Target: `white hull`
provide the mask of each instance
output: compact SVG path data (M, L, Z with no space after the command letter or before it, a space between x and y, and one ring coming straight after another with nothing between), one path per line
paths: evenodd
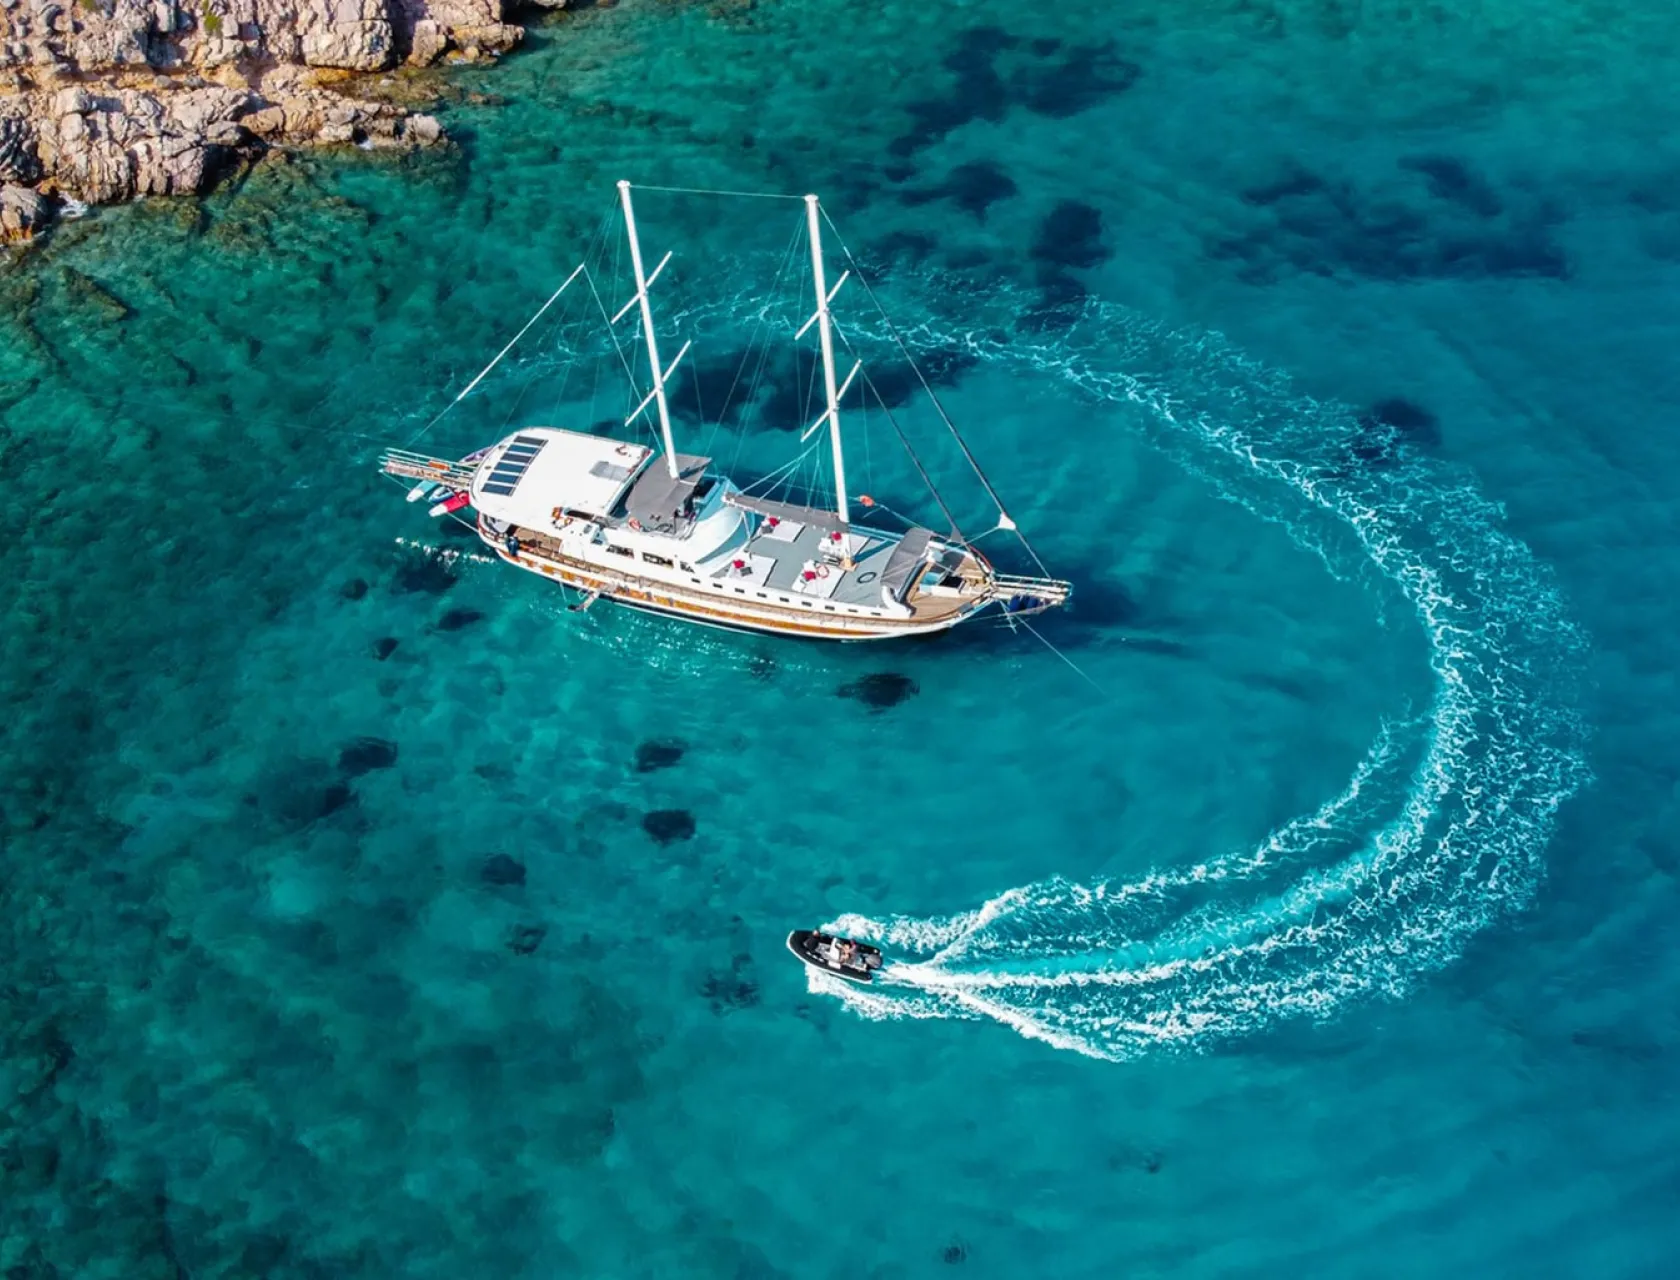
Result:
M613 317L600 308L607 329L636 311L646 356L647 390L615 338L614 347L639 401L622 424L628 429L653 410L663 451L605 434L532 423L458 461L391 448L381 461L386 474L413 482L408 500L432 502L432 516L457 517L471 507L479 536L501 559L586 594L657 614L733 631L848 641L881 640L945 632L994 605L1012 617L1064 604L1071 588L1063 581L1002 575L961 533L941 500L949 533L913 523L901 533L876 527L869 495L855 495L862 519L853 519L841 429L841 403L864 367L829 310L851 269L828 285L822 243L823 218L816 196L803 197L815 309L791 335L795 344L814 327L821 356L823 413L803 429L801 442L826 427L834 491L814 507L740 489L705 458L677 453L666 386L690 348L686 341L668 365L661 355L649 295L672 255L645 271L629 182L618 183L635 291ZM581 263L517 334L456 397L457 403L477 387L586 270ZM794 486L788 466L757 483L816 495L815 465L810 483ZM963 452L998 509L997 531L1016 529L965 444ZM842 378L836 364L836 345L845 344L853 364ZM932 480L904 439L911 460L931 490Z
M844 615L824 616L807 613L796 605L746 603L695 590L689 583L659 581L649 576L609 575L596 567L567 559L554 559L522 548L518 557L488 536L484 541L503 560L536 575L640 611L718 629L749 633L841 641L874 641L934 634L951 629L985 609L992 601L984 599L942 617L927 620L876 618Z

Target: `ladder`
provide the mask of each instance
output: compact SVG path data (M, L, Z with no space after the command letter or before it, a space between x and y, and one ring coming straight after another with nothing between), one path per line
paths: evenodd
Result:
M387 475L415 480L430 480L458 490L469 489L478 464L457 462L390 447L381 455L380 468Z
M1072 584L1063 580L1004 574L994 574L992 580L994 596L1004 602L1006 612L1017 615L1042 612L1047 609L1065 604L1072 594Z

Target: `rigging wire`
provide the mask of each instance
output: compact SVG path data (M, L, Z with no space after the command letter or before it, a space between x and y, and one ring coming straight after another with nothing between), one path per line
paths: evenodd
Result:
M936 392L912 357L908 346L884 309L845 241L825 211L821 211L824 221L832 232L854 274L880 316L887 333L911 367L918 381L927 393L937 412L987 493L997 507L1000 517L1000 527L1010 527L1043 575L1049 577L1049 572L1036 552L1008 515L1005 505L947 413Z
M743 356L743 369L752 358L756 343L757 359L744 401L748 404L756 403L770 362L771 346L767 334L771 321L768 307L760 306L758 319L746 352ZM790 236L770 287L771 295L783 288L783 283L797 255L803 232L796 226ZM730 469L739 461L746 437L744 430L737 438Z
M867 367L860 367L859 374L865 386L876 398L884 414L921 478L949 523L952 531L958 540L966 544L970 541L963 533L955 516L946 503L894 415L870 377ZM850 354L856 354L848 340L842 338L842 342Z
M632 190L669 193L770 199L796 201L802 201L804 196L767 192L756 192L735 190L635 184Z
M585 261L581 261L565 280L489 363L440 411L408 440L407 445L415 444L472 392L507 355L582 273L588 279L587 254ZM598 238L604 233L597 232Z
M584 270L584 265L580 263L560 286L478 375L442 410L407 442L412 445L422 437L484 380L488 375Z
M761 307L719 412L718 418L708 435L704 451L709 454L715 439L731 406L736 403L736 393L756 350L760 354L742 402L749 404L755 400L763 375L769 349L768 339L763 336L769 324L769 317ZM799 234L797 228L790 236L770 286L771 294L780 288L798 246ZM731 468L738 459L744 442L744 432L737 436Z
M623 347L619 342L611 325L611 318L596 286L593 274L586 269L584 274L599 311L607 324L607 333L622 366L631 382L633 388L639 391L633 367L630 360L624 355Z

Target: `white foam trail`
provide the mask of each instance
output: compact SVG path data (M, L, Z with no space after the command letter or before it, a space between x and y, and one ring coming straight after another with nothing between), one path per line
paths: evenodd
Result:
M1058 1047L1105 1058L1209 1044L1293 1018L1325 1018L1354 998L1401 994L1423 974L1457 957L1470 936L1530 897L1559 805L1584 782L1583 729L1571 708L1585 644L1529 550L1501 529L1501 513L1466 477L1378 434L1344 408L1297 395L1285 377L1250 360L1215 336L1176 334L1117 307L1092 302L1052 344L994 336L1029 308L1005 292L973 293L959 278L933 282L944 313L997 319L997 327L955 332L935 318L907 330L913 346L962 350L991 366L1056 380L1091 401L1127 414L1129 424L1224 497L1282 528L1337 576L1366 586L1374 610L1403 598L1427 636L1436 688L1426 715L1386 727L1341 794L1249 848L1131 881L1085 885L1059 878L1004 891L972 911L941 919L843 917L830 927L909 955L868 990L812 974L812 989L843 1000L863 1017L989 1018ZM739 330L773 316L745 295L691 308L677 318L688 329L720 321Z
M1059 878L1003 892L973 911L942 919L841 917L828 927L910 954L868 992L844 983L830 992L867 1017L988 1017L1058 1047L1113 1060L1165 1046L1189 1047L1259 1030L1284 1017L1324 1018L1354 997L1401 994L1422 974L1452 960L1476 931L1529 898L1559 804L1583 782L1582 727L1570 707L1584 642L1528 549L1499 529L1500 513L1468 480L1391 439L1375 443L1351 412L1296 396L1283 377L1253 364L1214 337L1184 338L1110 306L1093 304L1056 346L1025 347L924 325L919 338L933 346L959 345L984 361L1055 377L1101 403L1129 406L1152 440L1231 500L1283 527L1343 576L1392 583L1410 604L1428 639L1436 692L1421 723L1387 725L1341 794L1247 850L1127 883L1079 884ZM1408 775L1400 768L1414 732L1419 755ZM1346 561L1351 546L1374 574Z

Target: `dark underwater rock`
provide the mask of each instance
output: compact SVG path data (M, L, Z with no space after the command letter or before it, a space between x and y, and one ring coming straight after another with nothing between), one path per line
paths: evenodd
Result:
M465 608L458 608L447 611L438 622L436 629L442 632L452 632L460 630L482 620L486 615L479 611Z
M1143 611L1134 597L1119 583L1104 581L1095 575L1100 571L1093 568L1088 575L1078 578L1079 592L1070 604L1068 614L1076 617L1084 624L1100 627L1138 626L1143 622Z
M1369 415L1375 421L1393 429L1412 443L1430 448L1440 443L1438 419L1433 412L1402 397L1389 397L1372 405Z
M1087 268L1096 266L1112 255L1103 242L1103 222L1100 210L1080 201L1068 199L1059 202L1042 221L1031 252L1037 261L1052 268Z
M1030 66L1012 77L1012 89L1030 110L1054 119L1069 118L1131 88L1143 72L1140 66L1120 55L1113 41L1070 48L1058 61L1041 66ZM1059 41L1034 40L1031 49L1040 59L1047 59L1062 49Z
M641 821L642 829L660 845L689 840L695 835L697 828L696 820L690 811L683 809L664 809L652 811L644 815Z
M342 783L334 783L322 789L318 798L316 818L324 818L344 807L354 799L354 794L348 786Z
M714 1013L722 1014L734 1010L752 1007L759 1002L759 986L752 976L752 960L750 952L741 951L734 954L729 971L714 971L708 974L702 985L702 994L709 1000Z
M332 816L357 797L346 783L329 783L324 786L288 796L281 807L281 815L305 826Z
M686 750L686 744L678 740L646 740L637 747L635 755L635 771L639 773L649 773L674 766L682 760Z
M915 155L974 120L1000 121L1009 108L1007 86L993 64L997 54L1014 43L1014 38L996 26L985 25L960 32L954 51L942 59L954 82L952 90L944 96L915 101L908 105L909 129L889 144L888 154L901 159Z
M1473 172L1467 163L1455 157L1439 155L1405 156L1398 161L1400 168L1423 174L1432 197L1461 205L1474 214L1484 218L1495 217L1503 211L1503 202L1490 184Z
M367 594L368 586L366 581L358 577L345 582L340 589L340 595L344 598L351 601L357 601L361 599Z
M1017 318L1016 327L1021 333L1040 334L1067 329L1080 319L1088 304L1090 293L1077 278L1060 269L1040 269L1036 280L1036 298Z
M901 198L906 204L917 205L936 199L945 199L982 221L992 204L1016 195L1019 187L998 164L986 161L963 164L955 167L941 184L928 188L909 191Z
M352 804L355 798L352 788L338 772L320 760L303 760L280 765L267 779L266 789L262 794L249 796L246 802L264 809L283 825L294 828L303 828L325 819Z
M370 772L391 767L396 762L398 755L397 745L393 742L375 737L359 737L348 744L339 752L338 763L339 770L354 779Z
M400 594L417 593L441 595L457 583L458 577L438 560L426 557L416 557L404 561L399 567L393 581L393 588Z
M1401 397L1391 397L1377 403L1359 419L1357 431L1348 450L1358 461L1372 466L1383 467L1397 462L1403 446L1430 450L1441 443L1437 421L1430 411Z
M922 379L935 388L955 385L964 373L978 364L978 358L955 347L938 347L917 353L919 373L906 366L891 365L871 374L872 392L887 409L903 406L925 395Z
M1243 199L1267 214L1240 234L1220 239L1210 250L1213 256L1236 262L1239 277L1249 283L1268 284L1292 272L1329 276L1348 274L1389 281L1506 277L1569 278L1570 260L1552 234L1563 215L1552 203L1517 194L1507 199L1460 161L1450 157L1426 156L1401 159L1399 168L1422 175L1425 181L1399 193L1381 179L1363 187L1346 178L1313 174L1292 160L1285 162L1273 179L1243 191Z
M537 950L547 933L547 925L516 925L509 932L506 945L509 951L516 955L530 955Z
M387 636L379 639L373 644L373 653L377 661L383 661L389 658L394 651L398 648L399 642L396 638Z
M894 707L919 692L919 685L912 679L899 673L880 672L872 673L841 687L838 692L841 697L859 701L875 712Z
M484 883L500 887L523 887L528 879L525 865L509 855L498 853L487 858L481 869L481 878Z
M1121 56L1113 41L1070 48L1058 40L1037 39L1029 42L997 26L988 23L959 32L953 50L942 60L952 86L946 94L909 103L907 131L888 145L888 155L901 159L909 158L973 121L999 122L1016 105L1049 118L1066 119L1132 87L1142 68Z

